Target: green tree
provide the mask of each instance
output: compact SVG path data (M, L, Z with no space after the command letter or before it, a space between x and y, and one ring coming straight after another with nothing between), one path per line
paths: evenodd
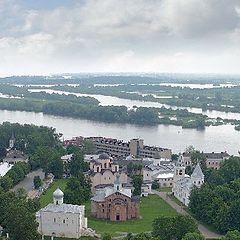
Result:
M80 152L76 152L75 154L74 152L72 159L69 164L69 167L71 176L78 177L79 175L80 174L89 170L89 166L88 163L84 162L84 155Z
M61 179L63 176L63 172L64 168L63 161L59 158L57 158L53 160L49 163L49 166L48 171L54 174L54 177L57 179Z
M10 176L5 175L4 177L0 178L0 185L4 191L6 191L10 190L13 186L13 182L12 178L8 177Z
M227 232L226 236L221 239L223 240L240 240L240 232L238 230L235 230Z
M5 157L7 152L5 147L0 146L0 159L4 158Z
M23 188L18 188L15 192L16 197L20 199L26 199L27 195L27 193L25 189Z
M201 234L197 233L193 232L195 233L188 233L185 235L184 236L182 239L183 240L204 240L204 238Z
M70 144L69 146L68 144L66 151L67 149L67 154L74 154L82 152L81 148L79 146Z
M192 151L191 154L191 160L193 165L196 166L197 164L198 163L199 163L203 171L205 171L207 167L206 166L206 156L202 153L199 151Z
M159 180L154 180L152 184L152 189L159 189L160 185L158 181Z
M84 203L91 198L91 184L89 178L88 178L83 174L79 174L78 178L74 177L69 179L66 186L64 193L65 198L65 202L68 203L80 205Z
M42 185L42 181L40 177L41 176L35 176L33 180L34 187L35 189L39 189Z
M170 240L175 239L179 240L182 239L185 234L194 232L198 232L198 230L196 222L189 216L177 215L179 216L171 217L165 217L167 216L156 218L153 222L153 229L152 233L154 237L158 237L162 240Z
M85 154L94 154L96 151L96 147L94 143L92 141L88 140L84 140L83 143L83 149Z
M133 179L133 185L134 189L133 194L134 196L141 195L141 188L143 181L143 177L138 175L134 176L133 175L132 181Z
M15 205L11 205L11 206L7 215L6 220L6 229L10 236L10 239L15 240L39 240L40 238L39 234L37 232L37 224L35 216L35 214L30 213L28 209L23 205L22 204L19 204Z

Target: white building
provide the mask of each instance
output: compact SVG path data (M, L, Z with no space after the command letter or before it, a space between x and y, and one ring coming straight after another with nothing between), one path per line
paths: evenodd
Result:
M69 154L62 156L61 159L62 160L64 164L66 164L70 162L71 162L73 155L74 154Z
M153 161L153 163L143 168L143 181L146 182L157 180L159 183L160 187L172 187L173 181L174 169L175 165L171 161L164 159L156 159L156 161Z
M14 166L11 164L9 164L6 162L2 163L0 163L0 178L6 175L6 173Z
M53 194L53 203L49 204L36 213L37 222L39 222L38 231L43 237L46 236L58 237L73 238L77 239L84 235L87 235L87 218L85 218L85 206L81 205L64 204L63 201L64 195L62 191L58 188Z
M181 166L176 166L175 169L174 175L173 186L172 191L175 197L185 205L188 206L189 202L189 199L192 189L194 186L199 187L204 183L204 175L199 164L200 163L198 163L193 172L191 176L186 175L185 172L185 167Z

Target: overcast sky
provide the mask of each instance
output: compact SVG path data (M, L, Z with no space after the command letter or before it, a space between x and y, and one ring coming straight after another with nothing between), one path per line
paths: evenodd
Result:
M69 72L173 72L226 73L240 73L240 0L0 0L0 76L13 75L58 73Z

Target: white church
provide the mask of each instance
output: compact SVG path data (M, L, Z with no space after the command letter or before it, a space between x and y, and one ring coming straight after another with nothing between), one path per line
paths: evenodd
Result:
M39 223L38 232L42 235L42 239L44 239L44 236L51 236L52 240L55 237L75 238L77 239L84 235L88 235L87 220L85 216L85 206L81 205L64 204L63 202L64 196L63 192L58 188L53 194L53 203L49 204L44 208L43 208L36 213L37 222Z
M192 190L194 186L199 187L204 183L204 175L199 164L198 162L191 176L185 174L185 168L181 164L177 164L175 168L173 180L173 186L172 191L175 197L185 205L188 206L189 202L189 198Z

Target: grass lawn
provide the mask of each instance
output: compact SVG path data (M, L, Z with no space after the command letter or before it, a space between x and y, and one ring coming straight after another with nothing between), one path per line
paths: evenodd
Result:
M150 196L141 198L140 213L141 219L134 220L130 220L125 222L115 222L100 220L95 219L90 216L91 212L91 206L90 201L84 204L86 208L86 214L88 218L88 226L93 229L98 233L109 233L113 235L119 235L115 232L128 232L137 233L144 232L152 230L152 223L154 219L160 216L174 216L177 214L175 210L157 195L148 195ZM64 191L66 184L67 180L64 179L60 180L56 180L41 197L40 200L41 207L45 207L49 203L53 202L52 195L55 190L59 187Z
M53 192L59 187L63 192L66 186L67 180L65 179L61 179L59 180L55 180L49 188L42 194L40 198L40 202L41 208L45 207L48 204L53 202Z
M90 216L90 203L86 203L86 211L88 218L89 227L93 228L98 233L108 233L113 234L117 232L128 232L137 233L144 232L152 230L152 223L154 219L160 216L173 216L177 214L175 210L169 206L166 202L156 195L150 195L147 197L141 198L140 213L142 219L133 220L129 220L125 222L115 222L100 220L95 219Z
M170 187L161 187L157 190L160 192L172 192L172 188Z

